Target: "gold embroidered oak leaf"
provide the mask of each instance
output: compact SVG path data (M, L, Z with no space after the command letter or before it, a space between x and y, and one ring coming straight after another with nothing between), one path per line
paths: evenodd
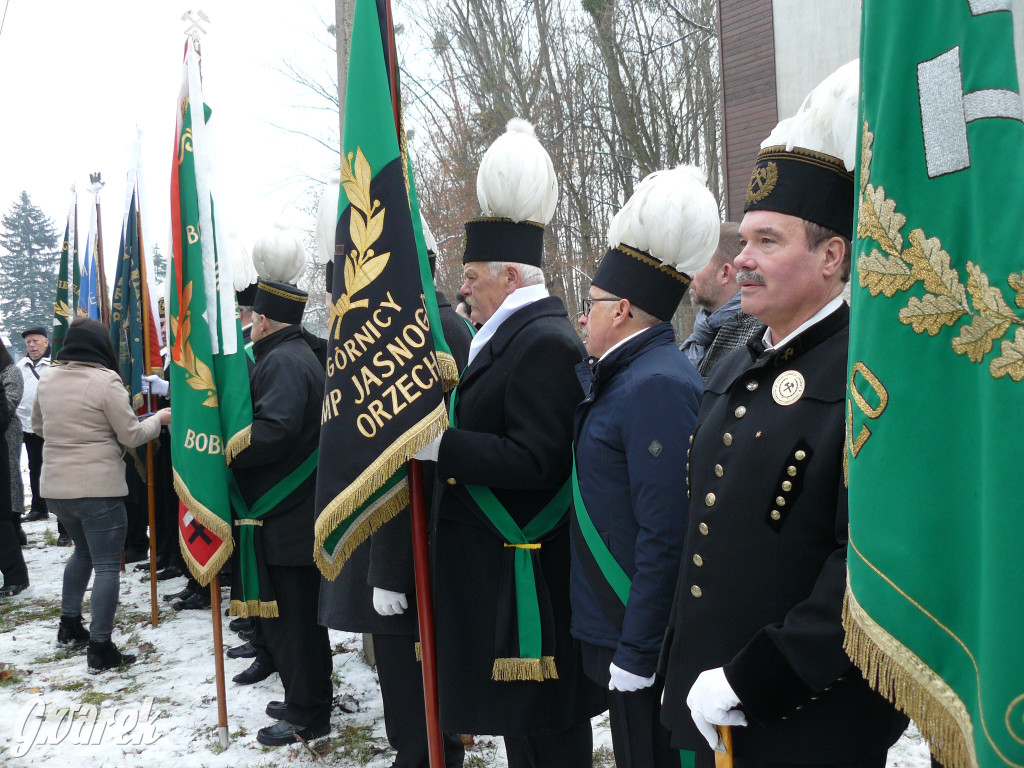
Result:
M1015 303L1017 307L1024 308L1024 272L1019 273L1013 273L1008 276L1008 284L1015 292Z
M870 178L870 167L872 156L873 133L869 129L868 121L864 120L863 124L860 169L861 175L859 180L862 192L867 185Z
M1013 341L1003 341L1000 346L1001 355L990 362L990 374L997 379L1008 375L1015 382L1020 382L1024 377L1024 328L1017 328Z
M1002 293L998 288L991 286L987 275L974 262L968 261L966 266L969 275L967 289L971 297L976 311L983 315L992 315L1004 320L1020 322L1017 316L1006 302Z
M878 243L882 250L891 256L898 256L903 248L903 238L900 231L906 222L906 217L895 211L896 201L886 198L884 188L880 187L876 188L869 184L865 188L859 211L857 234L858 239L873 239Z
M916 281L912 276L910 270L902 260L897 257L886 257L876 249L872 249L870 255L860 258L857 263L857 268L861 287L867 287L873 297L881 293L890 299L898 291L904 291L913 286Z
M972 322L960 328L960 334L953 339L952 344L954 350L957 354L966 355L972 362L980 363L983 359L992 349L994 342L1005 334L1010 325L1010 321L991 315L979 315L973 317Z
M938 238L927 238L921 228L911 230L909 237L911 246L900 255L911 267L911 273L915 279L923 281L925 290L929 293L950 298L962 309L961 314L966 314L969 310L966 297L966 290L960 282L957 271L950 266L950 255L944 251Z
M918 333L927 332L930 336L935 336L943 326L951 326L966 313L955 300L947 296L938 296L931 294L927 294L922 298L911 297L906 307L900 310L899 315L900 321L913 327L914 331Z

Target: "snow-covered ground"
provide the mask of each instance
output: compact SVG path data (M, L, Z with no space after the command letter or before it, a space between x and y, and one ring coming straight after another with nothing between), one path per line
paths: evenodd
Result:
M231 746L221 751L218 739L211 611L174 611L160 598L159 626L151 627L149 573L137 573L130 564L121 581L121 595L113 640L124 651L139 655L135 666L94 676L87 673L84 650L62 651L56 645L63 565L72 550L56 546L56 520L51 519L25 525L30 544L24 550L32 586L16 597L0 601L0 765L72 768L155 766L233 768L287 765L390 766L394 756L385 738L380 695L375 671L364 662L359 635L333 631L335 698L331 736L306 746L266 748L256 743L256 730L272 722L263 711L268 701L284 697L277 674L258 684L238 687L229 678L249 665L249 659L225 659L226 693ZM927 749L913 726L889 753L888 768L929 768ZM466 765L478 768L507 765L501 738L478 737L466 753ZM594 719L595 766L614 766L606 715ZM158 583L159 595L180 591L183 578ZM224 648L242 642L227 629L227 618L222 620Z

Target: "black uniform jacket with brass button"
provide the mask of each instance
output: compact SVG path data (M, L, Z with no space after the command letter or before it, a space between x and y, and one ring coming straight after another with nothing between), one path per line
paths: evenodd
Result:
M558 732L601 711L602 692L581 673L576 646L570 635L569 571L570 561L568 518L543 544L538 553L554 616L556 680L492 681L499 591L505 547L463 486L470 483L489 487L521 528L548 503L571 474L573 413L580 396L574 367L586 354L559 298L550 296L520 309L506 319L461 375L457 404L458 428L445 431L437 461L436 529L432 545L441 727L448 732L519 735Z
M747 715L749 726L733 728L735 756L780 763L851 761L884 753L904 729L906 720L868 687L843 650L842 603L846 580L847 496L843 476L845 378L848 344L849 309L845 304L780 348L765 354L760 336L721 361L709 380L698 416L690 457L690 502L686 549L678 580L661 665L667 676L662 721L671 730L673 747L707 748L692 721L685 699L699 672L722 666Z
M253 345L256 361L249 378L253 407L253 420L250 444L232 460L231 467L245 501L250 506L304 462L319 445L320 421L325 375L323 368L305 341L300 326L292 325L278 330ZM299 487L262 518L261 547L268 565L313 565L314 500L316 476L314 471Z

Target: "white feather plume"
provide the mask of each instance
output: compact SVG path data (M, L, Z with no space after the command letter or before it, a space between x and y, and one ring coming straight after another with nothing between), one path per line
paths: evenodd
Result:
M558 186L550 156L536 138L532 124L516 117L508 122L505 133L493 142L482 159L477 178L478 199L484 216L508 218L516 222L531 221L546 225L552 218L558 197Z
M235 291L242 291L257 281L258 276L247 249L237 234L233 232L228 234L226 243L230 260L233 286Z
M437 245L436 240L429 227L426 220L420 211L422 230L427 251L437 254Z
M692 275L706 265L717 248L720 231L720 217L717 203L706 186L704 172L693 166L680 165L673 169L654 172L642 180L631 197L611 221L608 232L608 245L613 248L621 244L646 252L663 263L673 266L676 270Z
M780 122L760 147L785 145L788 150L799 147L816 151L841 159L848 171L854 170L857 156L859 77L859 59L854 59L833 72L808 94L795 115Z
M306 257L301 236L297 230L277 223L270 231L257 240L252 249L253 263L261 279L266 280L295 284L305 269Z
M335 248L336 231L338 218L338 204L340 192L340 175L335 171L323 189L317 210L316 239L317 263L323 265L333 260Z

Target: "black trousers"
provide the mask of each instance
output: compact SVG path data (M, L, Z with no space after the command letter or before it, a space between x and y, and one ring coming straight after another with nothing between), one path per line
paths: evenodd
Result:
M23 440L28 458L30 485L32 498L31 505L31 510L47 513L47 504L40 494L39 481L43 460L42 455L44 441L42 437L30 432L23 432Z
M504 736L509 768L593 768L593 735L589 719L574 724L568 729L560 733L524 736Z
M4 585L17 585L29 583L28 574L18 538L16 521L20 520L20 509L14 509L12 505L9 472L2 468L9 467L6 440L0 433L0 441L3 441L0 452L0 573L2 573Z
M411 635L395 635L373 634L373 645L383 703L385 726L388 741L398 754L391 768L429 768L429 758L421 664L415 658L415 637ZM464 744L458 735L441 733L446 768L462 768L464 757Z
M800 764L800 768L885 768L888 753L883 753L879 756L862 760L831 763ZM734 768L787 768L791 764L786 763L766 762L754 760L745 760L741 758L734 758ZM709 748L702 750L698 750L695 754L695 768L714 768L715 764L714 752Z
M660 722L660 701L664 680L659 677L651 687L633 692L606 691L616 768L679 768L680 762L679 750L671 749L669 732ZM615 650L580 642L584 673L606 690L610 679L609 667Z
M306 566L281 566L269 565L267 569L278 604L279 616L275 618L261 618L260 623L267 648L280 675L285 690L286 720L292 724L317 727L329 723L333 696L331 676L333 663L327 629L317 623L320 573L313 564Z

